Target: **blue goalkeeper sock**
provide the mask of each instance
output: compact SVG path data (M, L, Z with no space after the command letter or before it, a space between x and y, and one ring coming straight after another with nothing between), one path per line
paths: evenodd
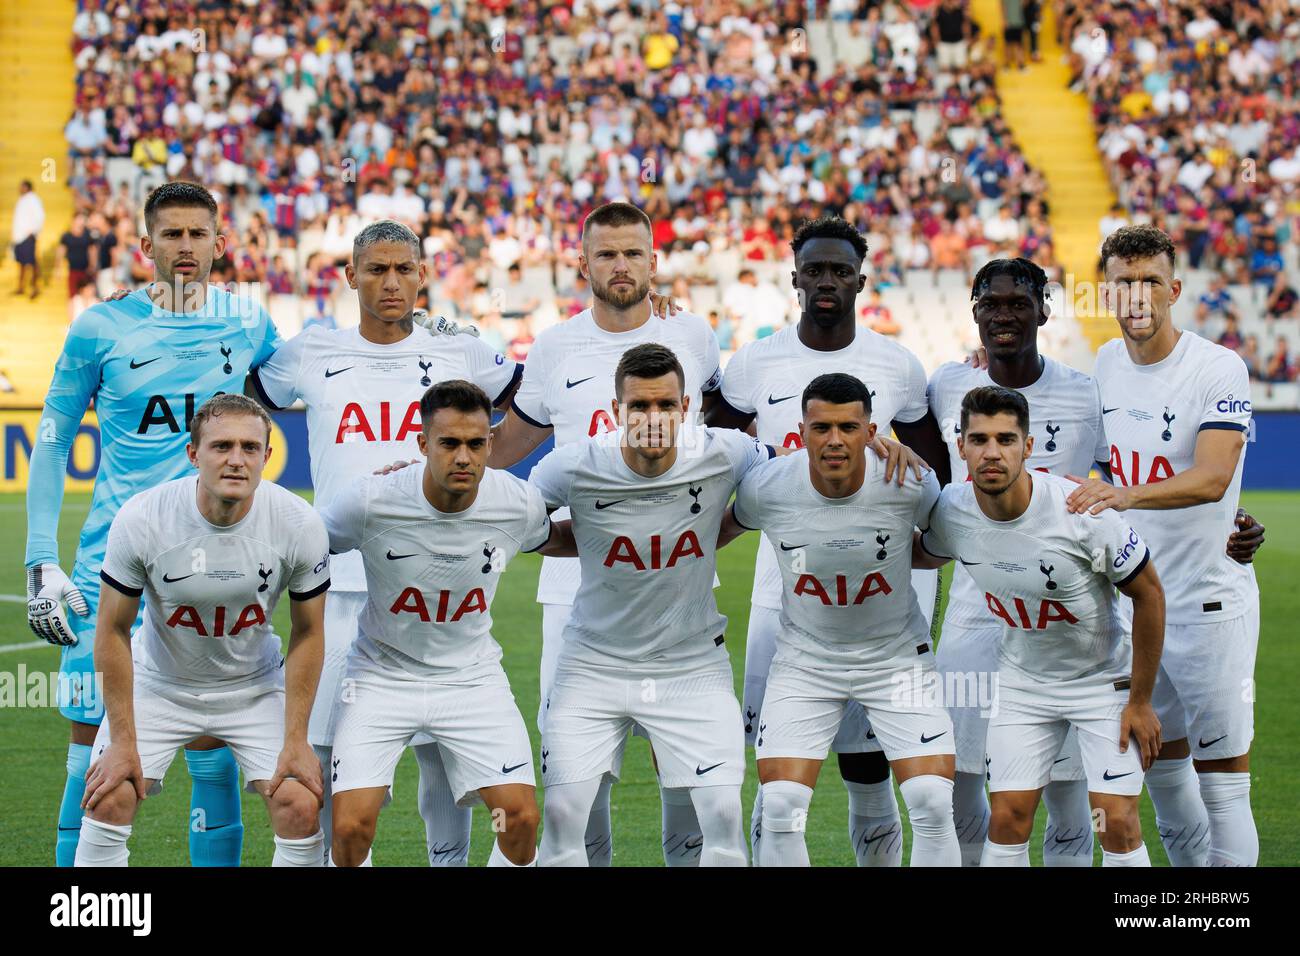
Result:
M85 789L85 779L91 760L92 746L70 743L66 762L67 778L57 821L56 856L56 867L73 867L80 833L82 813L81 804Z
M191 797L190 832L189 840L191 865L195 867L240 866L244 829L242 825L238 766L229 749L224 747L205 751L185 751L185 758L193 783Z

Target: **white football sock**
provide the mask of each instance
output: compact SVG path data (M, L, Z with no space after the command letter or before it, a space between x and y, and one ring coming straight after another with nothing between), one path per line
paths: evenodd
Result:
M586 780L546 786L543 812L543 827L539 855L539 865L545 867L584 867L590 865L584 845L584 836L591 813L593 803L601 787L603 776Z
M762 866L760 848L762 831L762 814L763 808L762 787L761 783L755 795L750 824L750 841L752 866Z
M1157 759L1145 775L1144 782L1154 808L1157 828L1171 865L1178 867L1201 867L1206 865L1210 843L1209 817L1199 789L1198 779L1190 757L1172 759Z
M324 863L323 849L324 835L319 829L315 834L304 838L293 839L274 836L275 849L271 867L322 867Z
M132 832L132 825L119 826L96 821L87 815L83 815L80 836L76 851L74 867L127 867L129 852L126 843Z
M990 813L984 775L959 772L955 773L954 794L954 824L961 850L963 866L978 867L989 827Z
M662 845L665 865L669 867L698 867L703 839L689 790L685 788L661 788L662 824Z
M500 846L500 842L494 839L492 850L487 865L489 867L503 867L516 868L537 867L537 854L535 851L532 858L528 863L522 864L515 864L505 855Z
M961 867L961 853L954 826L953 813L953 781L935 774L923 774L900 783L900 789L907 805L913 837L910 861L910 867L929 866Z
M993 867L1030 867L1029 861L1028 842L1015 845L1002 845L986 840L980 862L980 868Z
M427 850L431 867L462 867L467 865L471 838L472 809L457 806L445 772L441 752L437 744L429 743L413 747L419 770L418 803L420 815L425 824Z
M373 853L371 849L365 858L358 866L361 867L373 867ZM329 853L328 859L325 865L329 868L339 868L332 855L332 848Z
M1251 781L1249 773L1225 773L1211 772L1199 774L1200 792L1209 817L1210 831L1210 847L1206 865L1230 867L1257 866L1259 849L1258 836L1249 798Z
M1137 848L1126 853L1113 853L1103 848L1103 867L1151 867L1148 851L1144 843Z
M599 789L591 808L584 834L584 844L589 866L598 867L608 867L612 865L612 842L611 795L613 779L606 775L601 776Z
M311 745L322 769L323 805L319 813L319 819L321 830L324 835L322 850L323 866L328 867L333 866L332 853L332 778L333 774L332 761L332 746Z
M902 851L902 827L891 777L887 777L882 781L869 784L844 781L848 796L849 833L859 867L901 867Z
M692 788L689 792L695 807L704 841L699 863L700 867L744 867L748 865L747 850L743 834L740 784Z
M1043 853L1044 867L1091 867L1093 859L1093 838L1092 819L1086 780L1060 780L1048 782L1043 795L1047 811L1047 824L1044 832Z
M778 780L760 785L763 794L762 817L761 866L810 866L805 836L807 816L814 789L793 781Z

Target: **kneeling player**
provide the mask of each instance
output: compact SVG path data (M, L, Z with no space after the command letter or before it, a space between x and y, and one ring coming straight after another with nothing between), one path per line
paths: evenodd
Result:
M967 568L990 614L1000 622L999 685L986 743L992 821L980 866L1028 866L1028 842L1038 801L1068 730L1076 729L1094 815L1099 817L1104 866L1150 866L1140 830L1138 803L1144 773L1159 750L1160 726L1150 701L1164 639L1164 596L1146 545L1129 524L1115 513L1069 514L1065 501L1076 485L1052 474L1033 474L1024 466L1033 449L1027 401L1020 393L993 385L970 390L962 400L959 447L972 481L946 487L915 550L917 563L936 568L955 557ZM1115 587L1133 600L1132 650L1126 642Z
M102 584L95 648L95 666L104 676L107 718L99 727L87 782L81 838L76 853L76 866L126 866L132 822L141 800L157 790L177 750L199 737L212 736L228 745L251 787L265 798L275 836L274 866L320 866L323 836L319 828L321 768L307 741L307 724L323 655L323 606L329 582L327 534L318 515L302 498L260 478L269 455L270 419L260 407L244 396L225 394L206 402L193 417L188 456L199 472L138 494L124 505L113 521L101 574ZM269 623L278 598L287 588L292 602L292 632L286 657ZM130 633L143 594L147 605L140 636L133 642Z
M446 381L432 386L420 400L422 427L418 440L426 464L360 480L340 495L323 513L333 551L361 550L370 592L347 666L332 757L333 863L342 866L364 865L374 841L376 824L401 754L417 734L428 734L441 748L452 793L461 807L482 800L492 812L497 835L489 866L534 866L538 815L529 737L500 661L503 652L491 634L490 605L505 565L520 551L574 555L566 521L552 525L539 492L505 471L485 469L491 441L491 401L481 389L466 381Z
M726 541L748 529L762 530L775 547L781 573L781 624L758 725L756 751L762 798L759 866L809 865L803 830L815 783L847 707L855 700L864 706L906 801L913 834L911 865L961 865L952 812L954 750L951 719L939 701L925 701L924 685L936 675L926 623L911 585L911 540L914 527L925 525L940 488L931 471L920 482L909 476L901 487L884 479L885 465L865 450L875 436L870 391L860 380L840 372L817 376L803 391L800 433L804 450L757 467L744 479L722 529Z

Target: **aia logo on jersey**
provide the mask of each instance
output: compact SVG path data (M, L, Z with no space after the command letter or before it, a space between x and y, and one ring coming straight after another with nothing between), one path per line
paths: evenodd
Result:
M154 426L164 426L171 434L178 434L189 431L198 404L194 393L186 393L183 398L184 419L182 424L178 422L171 403L165 395L153 395L148 398L145 409L136 433L144 436ZM218 390L213 396L224 394Z
M438 593L437 605L435 614L431 615L423 594L418 588L406 587L390 607L390 612L394 614L410 613L417 615L422 622L455 623L468 613L487 613L488 607L484 591L480 588L473 588L460 599L454 610L451 609L451 591L441 589Z
M604 432L611 432L616 430L616 426L610 414L605 410L601 409L597 409L592 415L589 425L588 436L593 437L599 433Z
M1155 483L1173 477L1174 473L1171 463L1166 457L1157 454L1149 461L1144 481L1140 452L1132 449L1128 472L1126 473L1122 454L1116 445L1111 444L1110 465L1113 478L1125 486Z
M410 435L417 435L421 429L419 401L410 403L394 435L391 424L391 402L383 401L379 403L377 423L372 421L361 404L349 401L342 412L336 434L335 444L358 441L403 441Z
M795 450L802 449L804 446L798 431L788 432L783 441L783 447Z
M239 614L229 632L224 631L225 623L228 615L226 607L218 606L214 609L214 616L211 627L207 626L196 608L188 605L181 605L176 608L166 622L172 629L187 628L193 629L198 637L236 637L241 630L265 624L267 620L262 605L254 603L247 606Z
M1070 624L1078 624L1078 619L1061 603L1054 600L1041 599L1036 617L1032 617L1024 599L1016 597L1007 603L987 591L985 595L987 606L991 613L1011 628L1044 630L1051 623L1060 621Z
M688 529L677 540L666 560L662 560L663 540L661 535L650 535L647 552L645 546L640 550L628 536L619 536L614 539L603 563L605 567L610 568L619 563L629 564L636 571L671 569L680 560L705 557L695 532ZM643 552L649 559L648 563L643 557Z
M871 572L864 577L860 586L855 589L854 596L850 602L849 595L848 578L840 573L836 575L833 584L835 597L833 601L827 586L812 574L801 574L792 591L796 597L808 595L817 598L824 606L841 606L860 605L868 598L877 594L889 595L893 590L883 575L878 572Z

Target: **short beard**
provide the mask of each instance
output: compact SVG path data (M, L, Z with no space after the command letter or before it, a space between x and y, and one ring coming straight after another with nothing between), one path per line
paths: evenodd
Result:
M592 282L592 293L595 298L618 310L626 310L645 300L649 292L650 285L648 281L644 283L635 283L631 292L615 292L608 283L602 287Z

